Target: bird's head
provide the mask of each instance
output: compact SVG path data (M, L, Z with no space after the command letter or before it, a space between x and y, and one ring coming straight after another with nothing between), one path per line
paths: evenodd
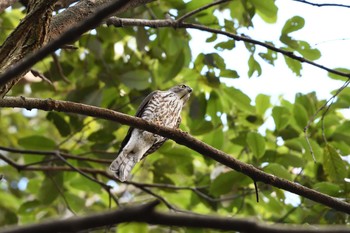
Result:
M185 104L189 98L192 91L192 87L191 89L189 86L182 84L180 85L176 85L168 90L176 94L183 102Z

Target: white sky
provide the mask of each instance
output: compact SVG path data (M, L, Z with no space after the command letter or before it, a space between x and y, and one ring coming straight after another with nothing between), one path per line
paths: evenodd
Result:
M260 17L256 16L253 21L254 27L247 31L239 31L255 39L265 41L273 41L277 47L283 45L279 41L280 34L286 20L298 15L305 19L305 26L300 30L291 34L294 39L307 41L312 46L320 50L322 55L316 62L331 68L342 67L349 67L350 37L346 24L350 21L350 8L330 7L317 7L289 0L277 0L276 3L279 9L277 23L273 24L267 24ZM236 70L240 75L240 79L232 79L231 83L235 87L240 89L254 100L255 96L260 93L271 95L276 102L279 95L293 102L296 92L307 93L312 91L316 91L318 98L331 98L330 92L340 87L343 83L339 81L331 80L328 76L327 72L309 65L303 63L302 77L298 77L288 69L281 54L278 58L274 67L259 59L263 74L259 77L248 78L247 74L248 70L248 62L249 54L244 46L243 42L236 42L236 47L231 51L224 51L222 54L228 67ZM205 43L205 39L208 38L208 34L202 32L190 30L193 39L191 46L194 56L201 52L215 52L214 46L195 46L195 44ZM321 1L313 1L316 2L340 3L350 5L350 1L333 1L335 0ZM266 51L257 46L257 51ZM223 37L225 42L228 39Z

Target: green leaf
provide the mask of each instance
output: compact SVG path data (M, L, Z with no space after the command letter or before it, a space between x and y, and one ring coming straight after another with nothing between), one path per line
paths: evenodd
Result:
M287 171L285 167L279 164L273 163L271 163L267 165L263 170L266 172L276 176L280 178L286 179L288 180L292 180L292 178L291 174Z
M34 210L38 208L41 204L38 200L34 200L32 201L24 202L20 207L17 213L21 215L25 215L29 214L28 215L32 214Z
M347 177L347 169L344 161L343 161L338 153L334 147L329 144L327 144L324 155L323 164L325 172L327 173L331 181L338 182L342 182L345 180L343 179Z
M133 232L142 233L146 233L150 232L146 223L139 223L129 222L131 223L126 223L118 224L117 228L117 232L120 233L128 233Z
M203 63L210 67L213 67L221 69L225 69L226 65L224 60L219 54L215 53L209 53L204 55Z
M66 121L63 116L63 114L55 112L49 112L46 117L49 121L53 122L56 128L59 132L62 137L64 137L68 136L71 132L70 126Z
M191 117L191 119L204 119L204 117L206 113L207 105L207 101L205 97L204 93L202 93L198 95L191 96L190 111L189 113Z
M305 24L305 19L299 16L295 16L288 20L287 20L282 30L282 34L288 34L295 31L299 30L303 28Z
M118 77L120 81L130 88L133 88L139 90L143 90L149 87L150 85L150 80L151 76L149 71L145 70L132 70L134 71L130 71L123 74Z
M115 136L107 129L103 129L96 131L92 133L88 136L88 139L89 141L98 142L108 143L114 140L115 138Z
M260 64L255 60L253 55L251 55L248 61L249 70L248 71L248 76L251 77L252 77L255 72L257 72L257 76L260 76L262 72L262 70Z
M211 184L210 186L209 193L214 196L219 196L230 192L233 188L235 184L234 175L234 171L230 171L230 172L223 173L218 176Z
M340 186L333 183L327 182L320 182L315 184L314 183L313 189L322 193L333 196L337 196L339 195L341 190Z
M253 132L249 132L247 135L247 142L248 146L256 158L261 158L264 154L266 150L266 145L264 137L259 134L260 133Z
M232 50L235 46L235 41L233 40L227 40L229 41L221 42L219 43L214 46L214 48L220 51L224 51L225 49L230 50Z
M341 76L333 73L330 73L329 71L328 76L331 78L336 80L347 81L348 79L348 77ZM344 68L335 68L334 70L341 72L342 72L349 75L350 73L350 69Z
M291 114L287 108L285 107L279 106L277 106L273 108L272 112L272 116L274 120L276 126L276 130L281 130L287 126L290 120L290 116Z
M293 107L293 113L295 120L297 124L300 128L302 131L306 127L309 120L308 114L306 110L301 104L295 103Z
M284 166L285 167L303 167L305 163L304 159L302 159L302 158L292 154L282 154L282 155L278 157L275 161L275 162Z
M286 56L284 56L285 61L290 70L296 74L297 76L301 76L301 72L302 66L300 62L294 59L292 59Z
M257 12L265 22L270 23L275 23L277 19L277 11L278 9L276 5L274 0L249 0L255 7L255 8Z
M166 77L165 81L173 79L182 69L185 63L185 56L183 51L180 51L174 59L177 62L171 62L171 67L169 68L167 74L166 72Z
M27 149L31 149L36 150L34 149L47 150L52 150L56 149L56 143L52 140L43 136L35 135L31 136L25 137L24 138L20 138L18 141L19 145Z
M237 71L228 69L223 69L225 70L220 70L220 77L231 78L239 78L239 73L238 75Z
M269 96L262 94L258 94L255 100L256 105L256 109L257 113L261 116L265 116L264 115L267 109L271 106L270 101L270 96Z
M74 194L69 192L65 192L64 195L68 204L73 211L77 213L81 212L84 209L85 205L85 199L78 196Z
M90 191L96 194L102 193L101 192L101 186L95 182L92 181L80 175L80 176L75 177L73 180L69 180L69 185L75 189L81 190L84 191Z
M305 41L298 41L299 47L297 50L301 55L307 59L312 60L316 60L320 58L321 57L321 53L318 49L314 49Z
M62 188L63 186L63 174L61 173L57 173L57 174L46 177L42 183L40 188L38 191L38 199L42 204L47 205L51 203L58 197L60 192L59 193L58 188Z
M226 95L221 97L222 98L227 97L227 100L232 100L237 107L239 109L249 113L254 114L255 113L255 109L251 104L251 100L248 95L247 95L240 90L239 89L231 88L226 88L225 87L224 92L218 94L221 95Z

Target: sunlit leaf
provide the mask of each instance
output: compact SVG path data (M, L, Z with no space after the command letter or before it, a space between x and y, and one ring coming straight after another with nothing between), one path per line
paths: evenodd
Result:
M273 23L276 22L277 18L277 7L274 0L266 0L262 1L258 0L248 0L252 3L253 3L258 13L265 21L269 23Z
M270 96L269 96L262 94L258 94L255 100L257 113L261 116L263 116L268 108L269 108L271 104L270 103Z
M272 116L274 120L276 126L276 130L280 130L286 127L288 124L290 120L290 114L291 114L287 108L280 106L275 106L272 110Z

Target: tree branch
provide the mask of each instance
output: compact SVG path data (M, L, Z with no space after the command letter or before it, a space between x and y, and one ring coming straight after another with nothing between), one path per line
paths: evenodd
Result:
M76 232L96 228L100 228L106 226L114 225L126 222L144 222L150 224L184 227L210 228L214 229L244 232L258 232L265 233L269 232L298 233L336 233L349 232L348 226L331 226L327 227L323 226L299 226L283 224L266 224L259 222L254 219L223 218L223 217L199 215L195 215L183 213L164 213L155 211L155 207L159 205L159 201L154 201L143 205L121 208L117 210L81 217L75 217L68 219L51 221L24 226L8 228L2 229L2 233L21 233L34 232L38 233L55 232Z
M13 65L0 75L0 87L4 86L6 90L10 88L4 85L12 82L11 85L14 85L13 81L20 75L24 72L32 67L33 65L58 49L63 45L68 43L74 40L80 36L85 32L97 26L108 16L117 10L125 6L129 1L127 0L116 0L104 5L100 8L93 14L84 21L75 27L70 29L64 33L59 37L36 51L30 54L25 57L19 62Z
M181 130L168 128L151 123L139 118L130 116L125 114L110 110L88 105L66 101L60 101L49 99L40 99L19 97L7 97L7 98L0 100L0 107L16 107L30 109L34 108L49 111L57 111L69 113L74 113L87 116L95 117L112 121L138 128L172 139L177 143L185 146L203 155L211 158L222 164L227 166L250 177L255 181L259 181L299 195L337 210L350 214L350 204L322 193L316 191L301 185L275 176L264 172L253 166L242 162L227 154L193 137L187 133Z
M57 152L58 151L54 151L34 150L29 150L13 148L8 147L0 146L0 150L14 153L23 154L40 155L55 156ZM59 151L60 155L65 158L67 159L71 159L85 161L99 163L105 164L109 164L113 161L109 159L100 159L85 157L74 155L66 153Z
M350 6L348 5L341 4L331 3L315 3L304 0L294 0L292 1L303 3L314 6L321 7L329 6L334 7L341 7L350 8Z
M122 18L112 17L105 21L107 25L112 25L116 27L137 26L146 26L155 28L162 27L184 28L189 29L195 29L212 33L224 35L228 37L237 41L242 41L260 46L284 55L290 58L298 61L304 63L311 65L331 73L348 78L350 78L350 74L335 70L322 65L294 54L293 52L284 50L273 46L274 45L269 44L256 40L229 32L211 28L203 25L197 24L188 23L180 22L177 20L166 19L162 20L154 20L136 19Z

